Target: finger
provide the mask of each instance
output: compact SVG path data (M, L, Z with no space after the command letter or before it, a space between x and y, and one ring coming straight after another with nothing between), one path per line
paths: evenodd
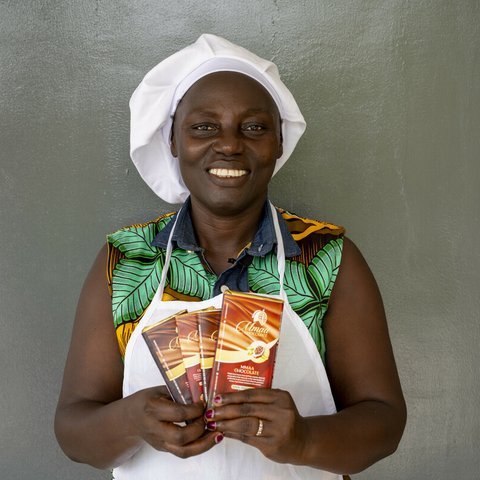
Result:
M263 452L267 451L271 447L272 441L272 437L260 437L231 432L232 433L226 433L224 434L226 438L231 438L252 446L259 449Z
M256 417L246 417L244 418L236 418L236 419L212 422L207 423L207 429L219 431L228 436L234 435L245 436L254 436L261 437L269 436L271 422L264 419L261 420Z
M204 453L218 443L223 439L223 435L219 433L215 432L207 432L202 436L194 441L182 446L165 442L164 446L166 450L180 458L186 458Z
M238 404L234 403L208 410L205 414L206 422L236 419L247 419L252 417L272 420L280 415L280 409L275 406L261 403L242 403Z
M200 418L190 424L183 426L169 422L156 422L149 431L146 436L146 440L155 448L164 450L166 444L174 445L180 447L195 441L203 435L205 431L205 426L202 419Z
M161 397L164 397L168 399L171 399L171 396L166 386L162 385L160 386L154 387L153 386L151 390L156 394Z
M288 392L278 389L264 389L261 388L257 389L249 389L237 392L218 394L213 400L213 405L215 406L244 403L264 403L269 404L289 396Z
M202 416L204 408L203 402L199 402L192 404L185 405L173 402L172 400L157 396L148 401L145 408L146 413L150 414L157 420L171 422L183 422L196 419Z

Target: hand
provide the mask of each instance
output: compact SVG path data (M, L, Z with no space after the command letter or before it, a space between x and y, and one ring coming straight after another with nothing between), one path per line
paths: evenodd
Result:
M215 397L213 407L205 412L205 419L209 430L221 432L227 437L233 438L258 448L267 458L280 463L302 464L303 451L306 440L306 423L304 418L300 416L291 395L286 391L275 389L250 389L239 392L222 394Z
M152 387L135 393L124 400L130 403L127 407L129 414L129 418L137 435L157 450L169 452L181 458L185 458L205 452L221 440L223 436L217 433L205 432L205 425L203 420L204 404L200 402L188 405L179 404L172 401L166 387ZM190 422L183 426L177 423Z

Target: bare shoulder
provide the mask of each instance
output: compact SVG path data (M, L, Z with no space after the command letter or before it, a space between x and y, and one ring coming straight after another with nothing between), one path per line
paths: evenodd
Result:
M385 316L381 296L375 279L367 263L359 249L348 237L343 237L343 243L342 258L337 278L331 296L329 308L330 316L341 310L347 309L351 310L353 305L361 306L370 310L374 313L376 318L385 320Z

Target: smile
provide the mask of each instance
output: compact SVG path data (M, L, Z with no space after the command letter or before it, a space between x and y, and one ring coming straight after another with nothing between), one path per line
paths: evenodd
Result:
M213 168L208 170L209 173L215 176L222 178L229 178L240 177L246 175L248 172L245 170L232 169L218 168Z

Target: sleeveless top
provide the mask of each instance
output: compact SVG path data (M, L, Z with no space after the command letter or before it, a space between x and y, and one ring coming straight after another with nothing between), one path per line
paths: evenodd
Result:
M300 254L286 259L284 286L289 302L308 329L323 360L325 360L325 345L322 324L341 261L344 229L335 225L301 217L278 208L288 230L300 249ZM151 245L156 236L172 219L173 213L168 213L148 222L125 227L107 236L108 253L107 278L112 300L113 319L120 351L123 358L129 339L151 301L159 285L165 256L165 249ZM209 270L198 255L177 247L172 251L172 259L162 300L202 301L213 297L213 288L218 277ZM278 277L275 253L271 250L264 256L253 256L248 268L248 285L251 292L278 295Z

